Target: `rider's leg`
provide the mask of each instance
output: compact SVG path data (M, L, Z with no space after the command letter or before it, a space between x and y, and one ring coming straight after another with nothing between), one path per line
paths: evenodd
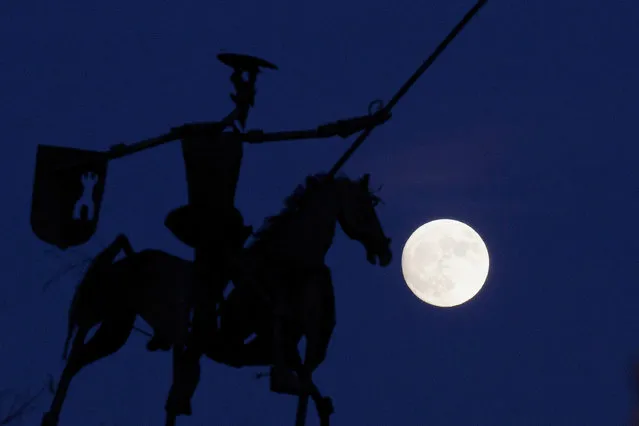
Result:
M173 360L173 381L165 407L167 413L175 415L191 415L192 411L191 406L191 399L200 380L200 360L202 353L202 345L200 342L203 338L200 320L198 316L194 314L192 329L186 347L174 347Z
M218 265L211 253L203 250L196 249L194 266L195 270L194 300L192 326L187 341L186 346L183 351L174 351L174 373L173 384L165 407L168 413L191 415L191 409L190 402L200 380L200 358L204 353L209 340L213 338L217 328L216 305L220 301L221 290L224 286L225 276L221 274L221 268L214 268Z

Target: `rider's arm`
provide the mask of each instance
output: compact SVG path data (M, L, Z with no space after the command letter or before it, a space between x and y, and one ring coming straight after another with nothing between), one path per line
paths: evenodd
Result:
M382 124L390 119L391 115L383 110L373 114L342 120L327 124L321 125L314 129L293 131L273 132L265 132L261 130L254 130L241 134L242 141L250 143L259 143L289 140L328 138L338 136L345 138L359 131Z
M171 133L177 138L183 138L204 135L215 135L223 131L228 126L222 122L194 122L192 123L188 123L171 129Z

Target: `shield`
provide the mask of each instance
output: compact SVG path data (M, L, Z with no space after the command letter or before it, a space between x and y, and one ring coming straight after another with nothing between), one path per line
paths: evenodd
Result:
M43 145L39 145L37 150L35 175L32 195L31 224L32 230L39 239L62 249L83 244L89 240L96 231L104 190L108 159L106 153L72 148Z

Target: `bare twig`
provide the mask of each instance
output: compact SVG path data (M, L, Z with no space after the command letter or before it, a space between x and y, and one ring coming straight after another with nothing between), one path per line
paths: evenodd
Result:
M55 394L55 386L53 376L48 373L46 383L41 387L37 393L32 395L30 391L20 394L8 389L0 390L0 408L2 408L2 403L7 401L12 396L12 403L9 408L7 413L0 413L0 426L8 425L13 423L17 424L22 420L23 416L34 409L35 402L46 390L52 394Z
M83 266L89 263L93 258L85 258L80 263L72 262L67 265L67 267L61 270L48 280L43 285L42 291L45 292L51 284L59 280L67 274L78 267Z
M35 402L45 390L44 386L35 394L31 396L29 391L25 394L19 395L14 394L13 401L6 414L0 415L0 425L8 425L21 420L23 416L33 409ZM0 392L0 399L3 399L11 393L11 391L7 390Z

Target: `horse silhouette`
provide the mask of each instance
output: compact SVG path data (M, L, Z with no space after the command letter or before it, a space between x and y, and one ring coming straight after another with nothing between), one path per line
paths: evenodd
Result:
M271 366L271 391L314 399L323 426L328 425L333 406L330 398L322 396L312 381L312 372L323 362L335 324L335 311L332 280L324 259L332 244L337 222L349 237L363 244L369 262L387 266L391 260L390 239L385 236L375 210L378 199L369 189L369 174L357 180L342 177L332 178L321 175L307 177L306 186L301 186L289 197L281 213L268 219L239 259L233 282L234 287L219 308L220 326L207 343L205 354L212 360L237 368L245 366ZM168 342L173 349L174 383L181 355L189 333L189 317L193 303L193 263L162 251L149 249L134 253L130 249L126 258L113 262L115 255L124 245L122 236L97 257L76 290L69 314L68 342L72 341L68 359L49 410L43 417L42 426L56 426L71 381L84 367L119 350L127 342L137 315L145 320L162 340ZM306 350L303 362L297 346L302 337L306 337ZM177 414L167 411L166 426L175 425ZM85 343L89 330L97 325L97 332ZM248 343L244 343L253 333L256 337Z

